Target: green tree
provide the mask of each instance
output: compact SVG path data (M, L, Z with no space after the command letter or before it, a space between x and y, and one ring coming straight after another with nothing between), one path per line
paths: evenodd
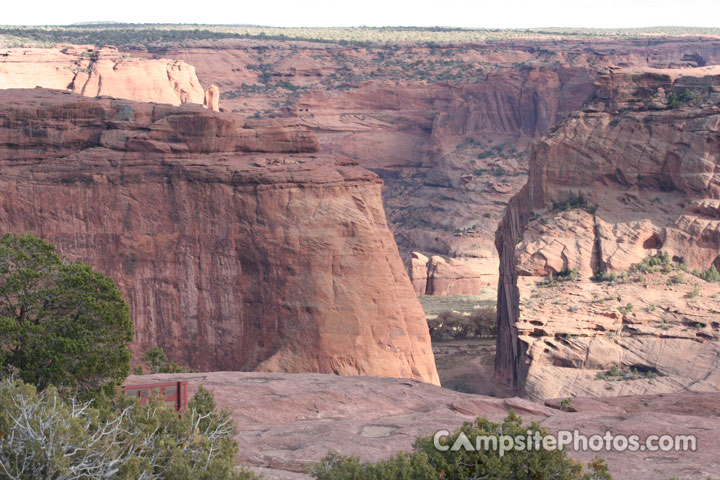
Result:
M34 384L41 390L53 384L62 391L71 390L84 399L102 392L109 393L129 374L130 351L127 346L133 335L128 306L112 280L80 262L71 262L58 255L53 245L30 234L23 235L5 234L0 240L0 365L26 382Z

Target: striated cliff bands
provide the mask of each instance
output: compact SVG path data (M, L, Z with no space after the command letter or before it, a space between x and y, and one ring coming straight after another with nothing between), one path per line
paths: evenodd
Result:
M407 377L438 384L427 326L387 224L381 201L381 180L349 159L317 153L317 138L289 121L252 120L188 105L177 107L104 98L91 99L72 94L37 89L0 91L0 192L0 225L3 231L32 232L54 242L65 255L85 261L115 279L130 303L136 334L132 349L136 356L159 344L173 361L201 370L261 370Z
M720 160L720 69L710 67L680 70L621 70L599 78L593 102L570 116L533 145L528 183L512 201L495 239L501 260L499 291L499 331L496 375L505 383L535 399L572 395L613 395L693 390L716 390L720 385L720 305L716 305L720 291L712 274L720 265L719 209L720 179L716 173Z

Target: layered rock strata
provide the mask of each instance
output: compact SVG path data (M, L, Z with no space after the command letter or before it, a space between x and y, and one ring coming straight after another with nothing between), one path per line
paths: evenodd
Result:
M498 259L492 239L508 202L527 182L528 144L579 107L593 94L595 76L609 68L629 66L664 68L700 67L720 63L720 41L715 37L684 37L674 38L526 40L471 44L465 43L429 45L401 44L357 46L295 41L239 40L210 41L190 47L170 47L147 55L179 59L194 65L203 84L215 83L222 88L222 107L249 115L294 117L318 134L323 151L347 155L379 174L385 182L383 197L389 221L409 273L418 272L415 284L424 284L428 269L412 269L412 252L445 260L441 269L431 271L431 282L439 286L419 293L479 293L489 285L497 285Z

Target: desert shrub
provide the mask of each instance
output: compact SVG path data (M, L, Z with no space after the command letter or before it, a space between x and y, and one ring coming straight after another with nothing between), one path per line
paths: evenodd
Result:
M669 253L665 251L663 252L658 252L651 256L646 257L642 262L631 267L631 272L648 273L653 273L661 270L664 271L668 271L671 269L672 263Z
M634 307L635 306L631 303L627 303L626 305L621 307L618 309L622 315L626 315L632 311Z
M117 480L192 479L248 480L256 478L252 473L236 469L234 458L238 450L234 439L235 427L228 413L217 412L211 393L201 389L189 403L187 412L181 416L165 402L153 399L145 406L140 406L136 399L124 398L103 408L96 408L91 404L61 398L56 389L51 386L40 392L33 386L16 379L3 379L0 386L0 478L27 480L35 479L60 480L100 478Z
M616 282L618 279L618 273L614 272L603 271L602 269L598 268L592 277L592 280L596 282Z
M579 275L579 272L577 268L568 269L567 267L562 270L556 274L550 273L546 279L537 283L537 286L544 287L549 287L556 286L558 282L567 281L573 281L577 279Z
M596 375L596 379L600 380L623 381L629 381L641 379L654 379L658 376L657 372L650 369L643 371L634 367L626 368L621 368L617 366L612 366L610 369L604 372L598 372Z
M508 451L502 457L494 450L456 450L439 451L435 448L433 437L421 437L416 440L411 453L400 453L389 459L374 463L361 461L357 458L331 454L310 468L310 474L318 480L462 480L468 479L507 480L531 479L536 480L612 480L604 461L597 459L589 464L587 469L580 463L570 459L565 451L537 449ZM501 435L526 436L529 429L546 435L548 431L535 422L524 426L521 419L511 412L501 425L480 418L473 422L466 422L443 441L443 445L452 446L461 434L465 435L474 446L476 436L497 437Z
M565 211L573 209L580 209L592 214L594 214L597 210L597 206L589 204L588 199L581 191L576 194L569 194L565 200L557 201L553 201L551 211Z
M64 391L74 392L83 397L95 396L102 391L109 392L125 378L129 371L130 354L128 343L134 335L128 306L112 280L80 262L71 262L59 256L52 244L31 235L4 234L0 240L0 366L41 389L53 385Z
M575 411L573 404L572 398L568 397L560 401L560 409L563 411Z
M482 307L480 308L474 308L471 312L465 313L454 311L448 311L440 312L436 318L428 320L430 334L433 340L446 340L471 339L493 337L496 335L496 311L495 307Z
M717 283L715 282L720 282L720 274L714 264L709 269L703 272L700 272L697 276L708 282Z
M639 282L643 282L647 279L643 274L650 274L658 272L669 273L673 271L673 263L668 252L658 252L651 256L646 257L642 262L632 265L627 272L622 272L618 273L604 270L599 267L591 279L597 282L615 282L620 281L624 283L629 280ZM683 263L678 263L677 268L686 272L687 268Z

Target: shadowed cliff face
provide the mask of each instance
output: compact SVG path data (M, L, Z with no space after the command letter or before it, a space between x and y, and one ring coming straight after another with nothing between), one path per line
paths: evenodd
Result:
M513 199L498 230L496 242L501 261L499 292L499 331L496 373L501 381L535 399L572 395L619 395L690 390L716 390L720 385L720 322L717 285L697 277L720 264L719 206L720 124L720 70L716 67L680 70L626 70L599 77L595 98L583 109L571 115L532 146L528 184ZM549 281L547 276L569 274L571 278ZM600 282L589 280L597 272L605 272ZM647 259L663 251L667 256Z
M130 303L136 334L132 349L137 357L155 345L161 346L173 361L202 370L261 370L408 377L438 384L427 326L387 225L381 202L381 183L377 176L348 159L317 153L317 138L289 122L251 121L235 115L214 113L197 106L174 107L108 99L89 99L72 94L39 90L0 91L0 227L3 231L32 232L56 243L63 254L89 263L116 281Z
M322 151L349 156L384 179L383 197L389 222L418 293L449 294L476 293L497 283L498 261L492 238L509 200L527 183L528 145L592 96L596 75L611 66L667 67L708 65L720 61L720 41L710 38L673 39L609 40L517 41L486 44L347 46L300 42L226 40L192 48L168 48L156 54L162 57L179 59L194 65L203 83L217 82L222 92L221 107L248 115L293 117L317 134Z

